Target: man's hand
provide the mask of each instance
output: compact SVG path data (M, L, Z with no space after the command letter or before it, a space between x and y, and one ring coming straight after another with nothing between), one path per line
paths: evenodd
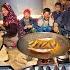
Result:
M25 26L24 29L27 29L27 26Z
M32 28L32 25L28 25L23 28L26 29L28 28L28 29Z
M32 28L32 25L29 25L26 27L31 28Z

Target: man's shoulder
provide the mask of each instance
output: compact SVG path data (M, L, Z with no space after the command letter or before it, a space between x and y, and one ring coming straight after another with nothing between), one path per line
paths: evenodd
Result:
M44 19L42 15L41 17L39 17L38 21L43 21Z
M24 18L22 18L18 21L24 21Z
M24 22L24 18L23 18L19 20L19 23L23 23Z
M38 26L42 26L42 25L44 22L44 18L41 16L38 20L37 24L38 22Z
M30 17L29 19L30 21L34 21L34 18Z

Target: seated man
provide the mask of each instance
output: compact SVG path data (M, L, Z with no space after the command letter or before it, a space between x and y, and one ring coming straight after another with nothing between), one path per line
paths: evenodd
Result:
M19 31L20 35L19 33L20 36L22 33L22 37L24 33L27 34L27 33L31 33L33 30L35 26L35 22L36 23L34 19L31 17L31 13L29 9L25 9L23 13L24 17L19 21Z
M57 24L57 23L54 23L54 19L50 17L52 16L49 14L51 14L51 10L49 8L45 8L43 11L43 15L41 17L38 21L38 26L37 31L40 32L52 32L54 30L57 32L59 31L54 29L56 26L57 27L58 27L58 24L57 26L54 24ZM54 27L54 26L55 26L55 27ZM56 29L57 29L57 28L56 28Z

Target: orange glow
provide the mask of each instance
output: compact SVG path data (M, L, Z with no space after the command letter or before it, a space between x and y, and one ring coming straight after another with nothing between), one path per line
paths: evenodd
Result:
M21 15L17 16L17 20L18 18L19 20L23 18L23 14L19 14ZM34 18L38 18L42 15L32 15L30 16Z

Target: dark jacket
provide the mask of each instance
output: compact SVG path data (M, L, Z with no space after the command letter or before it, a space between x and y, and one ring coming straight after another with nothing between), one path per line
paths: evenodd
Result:
M52 15L54 19L54 20L56 23L60 23L61 22L63 13L62 12L58 12L58 14L55 10L53 13L52 11Z
M58 12L54 11L53 13L52 11L52 16L54 17L54 21L55 20L59 17L61 16L62 12Z
M70 37L70 10L65 10L67 11L64 11L62 18L62 20L60 26L60 31L62 35L64 35L68 34Z
M24 26L26 25L24 21L24 18L23 18L19 21L18 28L19 29L18 34L19 37L23 37L24 33L25 34L33 32L31 30L34 28L36 28L36 24L37 24L35 20L34 19L30 17L29 21L30 25L34 26L30 29L26 29L25 31Z

